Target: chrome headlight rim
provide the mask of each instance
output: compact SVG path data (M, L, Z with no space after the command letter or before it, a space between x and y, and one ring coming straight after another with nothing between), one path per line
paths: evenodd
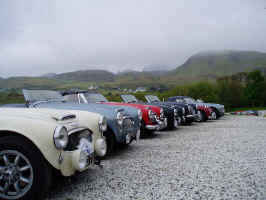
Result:
M141 121L142 120L142 116L143 114L141 110L138 110L138 119Z
M68 132L66 127L60 125L56 127L54 133L53 138L54 144L56 148L56 149L61 150L65 149L67 146L69 142L69 137Z
M149 109L148 114L149 119L153 121L154 120L156 120L156 113L151 110L150 111Z
M107 121L106 117L102 116L101 116L99 120L99 131L103 133L103 132L107 131L108 126L107 125Z
M122 126L124 121L124 117L123 113L119 112L117 112L116 118L118 125Z

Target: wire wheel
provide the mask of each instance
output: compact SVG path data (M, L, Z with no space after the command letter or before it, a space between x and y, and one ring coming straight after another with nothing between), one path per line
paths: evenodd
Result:
M34 175L33 170L33 168L28 158L21 153L15 150L4 150L0 152L0 197L4 199L18 199L25 195L31 188L33 184Z

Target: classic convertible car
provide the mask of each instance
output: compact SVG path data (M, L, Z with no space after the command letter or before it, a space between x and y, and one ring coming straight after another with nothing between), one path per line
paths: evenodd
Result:
M107 130L102 134L106 137L107 143L107 154L109 154L113 151L114 145L114 138L121 143L129 145L133 140L138 140L139 136L140 126L140 120L138 117L138 113L136 110L136 115L132 117L127 115L124 109L115 108L110 106L95 103L85 104L79 104L71 102L66 102L60 92L55 91L43 90L23 90L23 92L26 102L27 107L42 108L47 108L69 110L78 110L98 113L106 117L107 121Z
M158 106L163 109L164 115L167 120L167 127L165 128L170 129L176 128L181 124L182 118L182 108L180 113L178 108L174 106L170 106L159 102L153 102L143 103L137 99L134 95L129 95L129 94L127 95L121 95L121 99L122 98L124 102L129 103L136 103L140 104L149 105Z
M199 116L205 120L210 119L217 119L224 114L224 106L217 104L210 104L198 101L190 97L184 96L174 96L176 97L172 97L168 98L168 101L175 102L180 102L180 101L185 103L197 106L198 110L201 111Z
M94 148L93 143L93 131L81 125L76 115L59 111L55 112L51 110L47 110L39 111L35 109L13 108L1 108L0 111L0 199L7 200L34 200L40 199L44 196L52 181L52 171L59 171L64 176L70 176L77 172L84 171L95 164ZM90 115L90 121L89 123L93 125L94 129L99 128L102 118L100 115L91 113ZM80 113L83 115L88 115L88 113Z
M219 119L220 117L224 116L225 112L225 110L224 105L212 103L206 103L201 100L197 100L198 103L205 105L209 107L213 110L214 114L213 118L215 119Z
M108 142L109 147L114 147L118 144L128 144L134 139L138 140L140 136L140 129L142 117L142 113L140 109L138 109L131 107L116 105L111 105L100 104L96 105L105 108L105 107L112 108L115 110L123 110L124 116L119 116L124 119L120 121L120 122L125 129L127 130L127 134L116 132L109 137ZM64 101L69 102L80 104L86 104L92 106L93 106L97 103L106 102L107 100L103 95L95 93L88 93L88 91L74 90L68 90L70 91L65 91L60 93L64 96Z
M179 102L161 102L159 98L157 96L151 95L147 95L146 98L148 102L159 102L166 105L172 106L176 106L182 109L182 124L190 124L194 121L197 120L198 116L196 108L192 106L185 103Z
M162 102L157 96L153 95L145 95L145 98L147 102L147 104L151 104L160 106L169 107L173 109L174 109L175 115L178 121L178 125L182 124L182 119L185 119L185 108L183 108L183 107L179 105L166 102Z
M74 98L81 103L89 104L90 103L96 103L107 106L117 108L122 108L129 111L131 110L130 114L132 114L132 111L131 109L136 110L137 108L139 118L141 121L141 131L143 132L146 130L152 131L156 130L160 130L164 129L167 125L167 121L164 117L163 111L158 107L150 106L146 106L135 104L122 103L114 102L109 102L102 94L98 93L91 93L87 91L75 91L76 95L72 95L71 99L72 98Z

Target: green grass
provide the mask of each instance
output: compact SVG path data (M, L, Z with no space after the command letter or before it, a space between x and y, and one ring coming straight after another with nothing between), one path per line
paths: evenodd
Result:
M243 108L236 108L228 109L229 112L243 111L254 110L252 111L266 110L266 107L244 107L246 108L241 107Z

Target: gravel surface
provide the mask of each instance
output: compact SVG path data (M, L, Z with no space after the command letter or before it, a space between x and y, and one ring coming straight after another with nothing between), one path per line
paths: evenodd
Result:
M246 116L226 116L219 120L202 123L196 123L191 126L182 126L178 130L158 133L141 140L138 144L134 143L130 146L117 152L111 157L103 162L105 168L101 169L97 167L81 174L75 175L73 178L61 180L48 196L47 200L74 200L97 199L116 200L137 199L141 200L148 199L166 199L166 200L177 199L266 199L266 119L260 117Z

